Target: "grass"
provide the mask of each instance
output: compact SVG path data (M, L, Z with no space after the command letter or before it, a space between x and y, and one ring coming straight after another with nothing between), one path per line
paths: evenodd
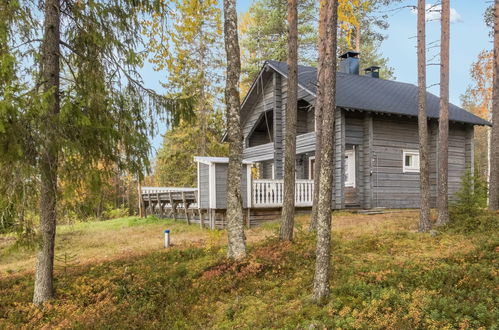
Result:
M56 242L56 257L62 257L66 255L74 256L76 263L82 265L113 260L118 257L147 253L161 248L163 243L163 229L172 229L173 244L180 242L184 243L189 242L194 243L199 240L207 239L208 232L196 226L189 226L182 222L176 222L172 220L149 217L145 219L134 217L128 217L104 221L82 222L71 225L58 226ZM32 272L35 262L35 254L33 249L15 246L15 238L7 236L0 236L0 276L7 274Z
M167 251L158 249L105 262L90 263L56 274L57 299L39 309L32 307L30 302L33 285L31 276L10 276L0 281L0 327L113 328L293 328L396 329L498 329L499 312L497 256L499 240L496 233L475 233L469 234L443 233L437 236L417 233L417 212L401 212L377 215L336 214L333 220L333 249L330 298L323 307L311 303L310 294L314 265L314 238L306 232L307 217L299 217L295 241L291 244L278 242L273 236L257 240L279 227L274 223L251 231L250 256L243 262L236 263L225 260L224 231L207 233L202 244L179 245ZM108 224L113 230L144 229L157 224L137 224L132 221L125 224Z

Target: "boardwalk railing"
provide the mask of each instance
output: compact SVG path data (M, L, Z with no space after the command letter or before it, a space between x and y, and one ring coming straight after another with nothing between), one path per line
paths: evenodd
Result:
M252 206L256 208L274 207L278 207L282 206L283 202L284 185L283 180L260 179L260 180L252 180ZM295 206L302 207L312 206L313 200L314 183L313 180L296 180L295 187Z

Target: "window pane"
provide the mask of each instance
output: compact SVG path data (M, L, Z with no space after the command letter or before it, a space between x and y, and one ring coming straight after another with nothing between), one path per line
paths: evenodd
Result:
M406 155L405 158L405 166L408 167L412 166L412 159L411 155Z

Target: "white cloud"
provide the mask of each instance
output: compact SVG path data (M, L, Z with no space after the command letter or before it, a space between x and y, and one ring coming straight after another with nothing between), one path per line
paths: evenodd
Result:
M441 5L438 5L426 4L426 20L429 21L439 21L441 16ZM452 8L450 10L450 22L454 23L455 22L461 22L462 20L461 16L457 11L456 9ZM417 15L417 9L413 9L412 12Z

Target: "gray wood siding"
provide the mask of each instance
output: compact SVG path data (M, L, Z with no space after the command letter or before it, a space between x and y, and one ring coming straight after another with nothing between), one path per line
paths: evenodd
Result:
M296 150L297 154L315 151L316 132L311 132L306 134L298 135L297 137Z
M273 159L274 157L274 145L273 143L269 143L267 144L261 145L249 148L245 148L243 151L243 159L246 160L257 161Z
M344 208L344 179L345 174L344 169L345 136L345 115L343 109L337 108L335 112L335 131L334 142L335 146L334 155L334 160L333 191L333 208L338 209Z
M373 171L373 207L406 208L419 208L419 173L403 173L403 150L419 150L417 127L416 119L404 117L396 119L376 116L373 122L373 155L375 160ZM466 131L463 125L451 125L449 132L449 196L451 201L460 186L462 176L466 167L465 162L466 154L465 149ZM433 124L431 128L430 153L430 164L432 187L432 205L436 205L434 199L436 195L436 136L438 131Z
M352 114L347 111L345 119L345 126L346 124L345 134L346 144L357 145L361 145L363 142L364 127L363 118L363 114L357 113Z
M261 177L263 179L272 179L272 167L273 161L264 161L266 162L262 162L261 169L262 170Z
M216 178L216 209L227 209L227 182L228 168L228 164L224 163L217 163L215 168ZM247 207L247 166L249 165L244 164L242 168L241 177L241 194L243 203L243 207Z
M363 123L363 161L361 164L359 161L359 166L363 166L363 176L362 207L367 209L372 208L372 192L373 194L372 186L372 175L373 143L373 118L371 113L365 113Z
M278 72L274 72L273 77L274 99L274 154L275 176L278 180L279 179L283 178L283 134L282 111L282 81L281 76Z
M269 110L272 110L274 106L274 88L273 84L272 79L264 78L266 79L262 79L263 83L263 88L260 82L253 92L255 94L253 102L245 104L244 113L246 111L242 126L244 140L247 147L248 143L248 136L256 124L262 113Z
M198 186L200 197L200 207L203 208L209 208L209 166L205 164L201 163L199 163L199 188Z

